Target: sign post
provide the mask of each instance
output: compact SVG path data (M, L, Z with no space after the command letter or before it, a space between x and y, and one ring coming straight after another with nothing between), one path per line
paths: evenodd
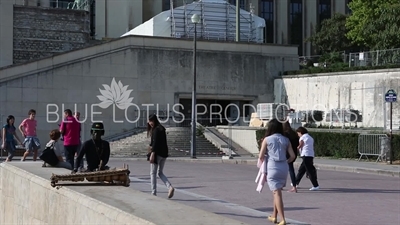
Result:
M393 102L396 102L397 100L397 96L396 92L392 89L390 89L386 92L385 97L385 101L389 103L390 103L390 150L389 154L390 156L390 164L392 164L393 159L392 142L392 118Z

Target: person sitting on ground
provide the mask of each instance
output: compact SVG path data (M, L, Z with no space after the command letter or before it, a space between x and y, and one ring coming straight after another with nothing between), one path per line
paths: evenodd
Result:
M101 139L101 136L104 135L104 127L103 123L93 123L91 128L91 132L92 138L84 142L77 158L73 171L73 174L77 172L83 158L85 156L87 163L87 168L86 172L90 172L102 170L107 170L110 168L107 166L110 156L110 146L109 142Z
M71 170L72 170L72 168L71 164L65 161L64 160L62 156L62 152L60 149L56 148L56 144L58 140L59 140L61 136L61 132L57 129L55 129L50 132L49 137L50 135L50 141L46 144L46 148L40 156L40 157L44 162L43 167L51 166L54 167L65 168Z

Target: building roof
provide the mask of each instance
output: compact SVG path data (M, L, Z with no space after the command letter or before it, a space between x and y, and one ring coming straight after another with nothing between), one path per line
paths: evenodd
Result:
M134 35L167 37L184 38L189 38L194 36L194 25L191 21L192 14L197 14L201 17L201 21L197 26L197 36L204 39L232 41L236 38L236 6L230 4L224 0L200 0L200 1L185 5L162 12L144 23L124 34L122 36ZM240 9L240 37L241 41L262 43L264 39L265 20L247 11Z

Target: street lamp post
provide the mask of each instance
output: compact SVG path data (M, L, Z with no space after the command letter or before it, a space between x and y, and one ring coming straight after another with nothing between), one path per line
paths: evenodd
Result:
M196 158L196 127L197 123L196 116L197 112L196 101L196 59L197 44L196 42L197 36L197 25L200 21L200 16L197 14L193 14L191 18L191 20L194 25L194 29L193 48L193 77L192 98L192 102L191 123L191 135L191 158Z

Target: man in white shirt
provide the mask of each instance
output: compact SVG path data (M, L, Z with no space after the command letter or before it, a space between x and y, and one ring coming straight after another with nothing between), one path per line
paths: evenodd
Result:
M309 190L313 191L318 190L319 190L319 185L317 179L317 172L313 164L314 154L314 142L313 138L309 135L307 129L303 127L299 127L296 131L299 137L300 137L299 142L298 150L303 160L302 163L299 168L296 179L296 185L297 187L306 172L309 176L311 182L313 186Z

